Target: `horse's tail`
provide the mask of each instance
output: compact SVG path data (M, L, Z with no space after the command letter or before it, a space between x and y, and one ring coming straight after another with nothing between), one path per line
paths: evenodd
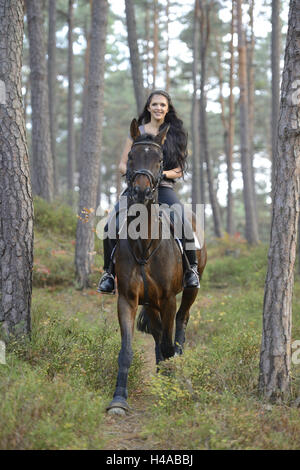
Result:
M144 305L140 312L137 321L137 330L148 334L151 334L151 330L150 321L149 315L147 314L147 310L145 306Z

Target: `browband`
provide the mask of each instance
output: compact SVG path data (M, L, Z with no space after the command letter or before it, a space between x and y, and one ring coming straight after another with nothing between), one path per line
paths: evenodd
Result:
M153 145L157 147L162 151L162 149L161 145L155 142L147 141L140 141L138 142L134 142L132 145L132 147L136 145L142 144L145 145Z

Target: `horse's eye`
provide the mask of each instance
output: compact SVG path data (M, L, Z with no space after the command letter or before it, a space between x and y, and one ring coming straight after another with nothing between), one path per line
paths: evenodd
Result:
M128 159L131 160L132 158L132 154L131 150L128 154Z

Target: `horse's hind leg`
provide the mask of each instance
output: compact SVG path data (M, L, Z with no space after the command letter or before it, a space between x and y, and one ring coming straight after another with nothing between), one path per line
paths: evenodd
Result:
M199 289L184 289L182 296L181 304L176 316L175 344L175 354L182 354L185 340L185 332L186 328L189 318L189 313L191 305L193 304L196 298Z
M164 356L163 356L161 348L162 338L162 326L160 313L158 309L147 309L147 313L150 319L150 323L151 333L154 339L155 343L155 350L156 364L157 366L160 362L164 360Z
M140 314L138 322L138 329L141 331L152 334L155 342L155 347L156 365L168 358L174 355L174 347L172 337L173 328L176 309L176 301L171 304L164 301L162 310L163 314L156 308L144 306Z
M130 409L127 403L127 398L128 394L127 389L127 382L129 369L133 358L132 345L132 340L134 327L134 323L137 307L137 302L131 305L128 300L121 296L118 297L118 310L119 322L121 330L121 348L118 360L119 367L116 387L112 402L110 404L107 408L107 411L112 414L126 414L124 413Z

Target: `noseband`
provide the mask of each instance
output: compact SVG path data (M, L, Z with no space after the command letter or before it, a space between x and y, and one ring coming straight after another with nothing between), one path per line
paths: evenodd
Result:
M154 194L160 183L163 178L163 155L161 146L155 142L144 141L141 141L133 143L132 147L139 145L144 145L149 146L151 145L157 147L160 151L160 170L156 178L151 171L143 168L138 170L131 171L127 169L126 178L128 184L129 193L132 197L133 187L133 183L135 179L138 175L144 175L148 178L150 185L150 193L147 199L153 199Z

